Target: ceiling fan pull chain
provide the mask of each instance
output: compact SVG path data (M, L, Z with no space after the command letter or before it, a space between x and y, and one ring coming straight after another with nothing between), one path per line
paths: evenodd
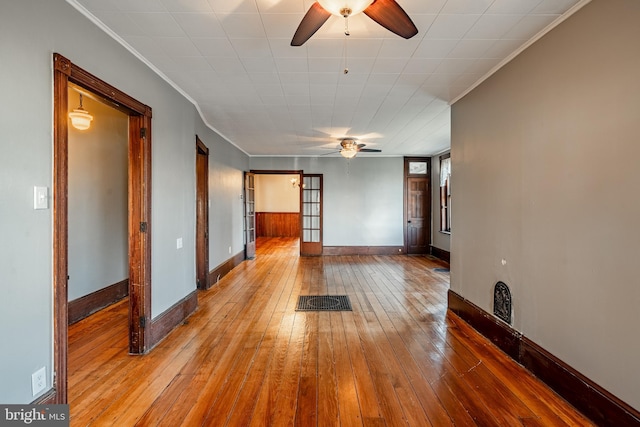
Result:
M345 36L344 41L344 50L343 48L344 54L344 67L343 72L344 74L348 74L349 70L347 64L347 39L350 34L348 24L348 15L344 15L345 21L345 28L344 32Z

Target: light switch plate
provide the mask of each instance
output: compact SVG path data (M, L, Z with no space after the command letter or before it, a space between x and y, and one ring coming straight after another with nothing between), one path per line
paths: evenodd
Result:
M39 209L49 209L48 202L48 187L44 187L34 186L34 209L38 210Z
M181 249L183 245L182 238L177 238L176 245L177 249Z

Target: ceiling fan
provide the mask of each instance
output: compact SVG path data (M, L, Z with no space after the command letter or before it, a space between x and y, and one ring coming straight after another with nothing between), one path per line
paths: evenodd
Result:
M311 7L304 16L295 33L291 42L291 46L301 46L323 25L332 14L346 18L358 13L363 12L370 18L386 29L406 39L413 37L418 31L411 19L395 0L317 0ZM348 36L348 30L344 33Z
M342 138L340 144L341 149L338 151L342 156L348 159L355 157L359 152L380 152L383 150L377 149L372 149L364 148L366 144L357 142L357 139L353 138Z

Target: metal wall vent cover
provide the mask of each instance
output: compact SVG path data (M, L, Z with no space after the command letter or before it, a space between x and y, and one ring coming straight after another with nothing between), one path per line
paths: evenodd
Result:
M308 295L304 296L299 296L296 311L352 311L351 303L348 296L344 295L324 295L320 296L316 295Z
M513 319L511 318L512 310L512 302L511 293L508 286L504 282L498 281L494 288L494 315L511 325Z

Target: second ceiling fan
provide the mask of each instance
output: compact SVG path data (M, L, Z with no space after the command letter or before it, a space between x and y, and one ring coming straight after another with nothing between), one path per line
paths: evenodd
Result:
M381 26L402 37L408 39L417 34L418 30L411 19L395 0L317 0L311 7L304 16L295 33L291 42L291 46L301 46L325 23L332 14L346 18L356 14L362 12Z

